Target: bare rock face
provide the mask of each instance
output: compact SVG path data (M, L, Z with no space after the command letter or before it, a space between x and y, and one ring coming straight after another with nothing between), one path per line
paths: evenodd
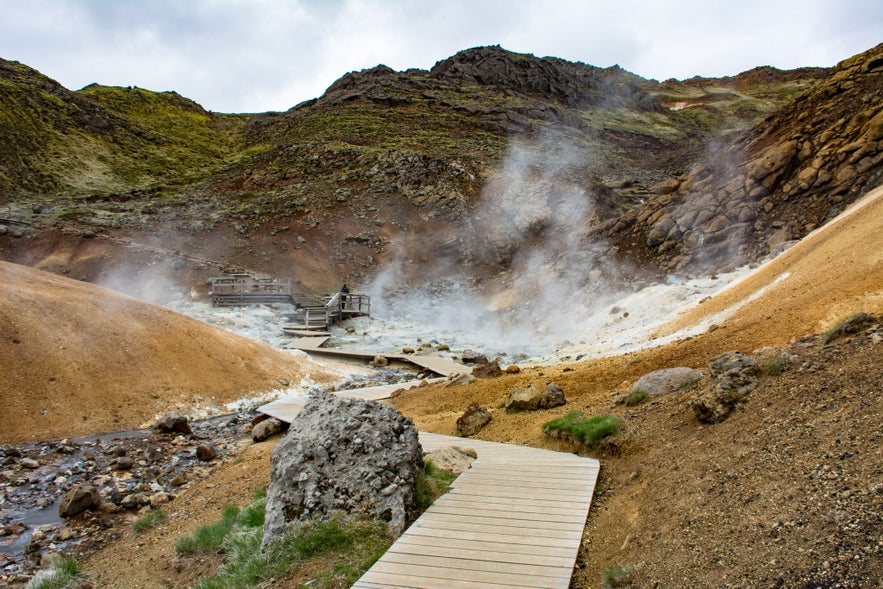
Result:
M62 517L71 517L79 514L87 510L93 510L99 507L100 503L100 497L96 488L90 484L83 483L75 486L66 494L59 506L59 515Z
M724 421L738 404L745 402L748 396L757 385L760 368L756 360L738 351L731 351L712 359L709 363L712 380L711 387L696 400L691 401L690 405L699 421L712 424Z
M319 393L312 396L274 450L271 459L271 482L268 490L264 533L264 544L284 532L293 523L315 517L327 517L334 511L358 512L387 521L391 533L398 535L416 518L417 510L414 494L417 475L423 468L422 451L413 422L392 407L375 402Z
M458 436L467 437L477 434L481 429L491 421L491 415L486 409L477 404L473 403L467 409L456 421L456 432Z
M701 371L686 367L674 367L651 372L641 377L632 387L631 392L643 391L650 395L658 395L674 392L690 385L703 376Z

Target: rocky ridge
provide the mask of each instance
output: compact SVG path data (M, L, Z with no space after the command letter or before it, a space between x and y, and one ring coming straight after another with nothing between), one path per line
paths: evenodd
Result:
M832 76L769 117L686 174L661 186L658 195L642 206L634 208L619 218L605 234L634 256L652 261L667 271L685 273L720 270L759 259L800 238L842 211L848 204L883 181L883 44L838 64Z

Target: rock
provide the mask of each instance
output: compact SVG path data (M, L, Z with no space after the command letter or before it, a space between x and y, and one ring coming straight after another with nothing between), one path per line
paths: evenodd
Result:
M164 492L158 492L149 496L148 502L151 507L155 509L169 502L170 500L169 496Z
M148 504L149 500L148 496L140 492L139 493L135 493L125 496L120 502L120 506L126 509L136 509Z
M377 354L369 364L375 367L386 367L388 364L388 360L385 356Z
M434 466L442 470L450 471L456 474L460 474L471 467L472 462L477 458L477 453L472 449L455 446L448 447L439 449L424 455L424 461L431 461Z
M566 404L566 399L563 390L557 385L553 383L549 383L540 401L540 408L547 409L558 407Z
M73 487L64 497L59 505L59 515L64 518L75 516L87 510L96 510L100 505L101 500L97 489L93 485L86 483L82 483Z
M510 394L506 407L511 410L518 411L533 411L540 408L540 404L543 398L543 393L531 387L515 388Z
M461 374L457 373L453 374L448 376L447 381L443 387L447 387L457 385L463 385L470 384L477 379L470 373Z
M703 372L686 367L676 367L654 371L644 375L636 381L630 392L643 391L650 395L658 395L665 394L677 391L689 386L703 376Z
M123 471L127 471L132 469L135 465L135 461L133 458L124 456L117 458L113 466L114 470Z
M187 483L187 476L183 473L178 473L168 482L172 486L179 487Z
M265 440L283 430L285 426L280 420L271 417L262 421L253 427L252 436L253 441L260 442Z
M492 418L489 412L480 405L473 403L466 410L456 421L456 432L458 436L467 437L477 434L482 428L490 422Z
M340 397L330 394L318 393L312 395L285 436L274 449L271 460L271 481L268 489L264 533L264 545L282 533L294 522L314 517L327 517L334 511L357 512L386 521L390 533L398 535L416 518L418 508L415 499L416 476L423 470L422 450L414 423L403 416L393 407L372 401Z
M746 401L749 394L757 385L757 377L760 372L760 368L756 360L738 351L731 351L712 359L709 363L709 369L713 380L709 389L698 398L690 402L690 406L699 421L712 424L719 423L725 420L737 405Z
M40 464L35 460L31 458L27 457L19 460L19 465L24 468L31 469L35 469L39 468Z
M192 432L186 417L183 416L176 412L171 412L162 415L158 418L154 426L155 430L161 433L172 433L191 434Z
M197 458L201 461L207 462L215 459L218 454L216 449L211 443L207 442L201 442L196 448L196 454Z
M493 360L493 361L475 366L472 371L472 375L478 378L494 378L504 374L497 360Z
M478 353L472 350L467 349L462 352L461 358L462 362L466 364L487 364L489 359L483 354Z
M82 233L82 237L88 239L92 239L92 238L96 237L96 235L94 231L90 230L84 230Z
M506 373L511 374L517 374L521 372L521 368L519 366L515 365L510 365L505 369Z

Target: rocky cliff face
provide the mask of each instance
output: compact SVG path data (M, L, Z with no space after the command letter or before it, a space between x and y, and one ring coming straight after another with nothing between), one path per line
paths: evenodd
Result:
M709 271L756 260L801 237L840 212L857 197L883 181L883 44L839 64L833 75L738 137L734 142L711 154L707 162L697 163L691 171L660 187L659 193L645 205L626 212L605 234L635 257L653 261L666 271L689 272Z

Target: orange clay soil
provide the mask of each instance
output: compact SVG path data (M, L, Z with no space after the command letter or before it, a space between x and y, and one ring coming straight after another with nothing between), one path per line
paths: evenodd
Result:
M217 405L280 388L280 377L296 382L308 374L321 382L327 375L310 361L106 289L18 265L0 262L0 393L4 409L0 414L0 444L59 438L138 427L150 422L159 412L201 405Z

